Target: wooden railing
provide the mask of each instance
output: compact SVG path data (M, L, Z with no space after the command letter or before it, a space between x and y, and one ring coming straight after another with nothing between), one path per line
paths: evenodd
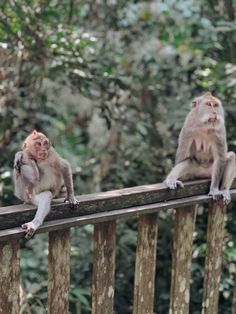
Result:
M116 220L120 218L128 218L138 216L138 232L134 289L133 314L152 314L155 295L156 247L158 224L158 211L172 208L176 209L173 239L171 288L170 297L170 314L184 314L189 313L190 293L190 273L192 257L192 245L196 214L195 209L197 204L204 203L209 203L209 210L207 238L207 248L205 260L204 288L201 314L218 314L218 302L224 232L224 224L226 209L222 202L213 202L207 195L209 188L209 181L187 182L184 188L173 191L167 190L163 184L148 185L82 196L78 196L79 204L78 209L71 209L59 199L53 202L52 209L46 221L37 233L49 232L48 277L48 314L60 313L64 314L68 313L69 302L70 272L70 227L77 227L87 224L94 224L94 249L92 299L92 314L113 314L116 235ZM0 208L0 313L7 314L19 314L19 292L20 270L19 263L20 253L19 239L24 236L24 232L19 226L23 223L32 219L35 213L35 207L24 204L23 205L4 207ZM231 188L231 196L236 195L236 180Z

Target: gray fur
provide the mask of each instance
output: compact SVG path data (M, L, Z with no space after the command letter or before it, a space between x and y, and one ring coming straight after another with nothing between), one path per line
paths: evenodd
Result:
M180 133L178 142L178 146L176 154L175 166L168 175L165 181L168 187L172 189L183 185L179 178L189 179L198 178L211 178L211 184L209 194L213 196L213 199L219 199L221 196L228 203L230 194L228 191L234 178L235 170L235 156L233 152L227 153L226 131L224 123L224 111L220 101L209 93L195 99L191 110L188 114ZM225 186L224 190L220 190L220 185ZM228 170L230 166L231 171Z

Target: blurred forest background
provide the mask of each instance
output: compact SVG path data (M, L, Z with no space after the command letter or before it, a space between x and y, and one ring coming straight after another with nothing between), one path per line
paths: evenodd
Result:
M75 176L76 195L125 187L161 182L173 164L178 134L193 97L210 90L221 100L225 108L228 142L230 149L236 151L236 3L232 0L184 0L146 1L124 0L1 0L0 9L0 198L1 206L17 203L13 190L11 174L14 155L21 147L22 140L34 129L46 132L59 153L71 162ZM27 242L22 240L23 249L21 255L22 283L29 304L22 305L22 313L46 313L47 273L47 235L40 235ZM72 231L72 241L70 311L77 314L90 314L93 227L88 226ZM117 259L115 302L116 314L127 314L132 312L132 298L136 240L136 220L119 222L117 238ZM169 212L161 213L157 253L156 300L155 311L162 314L168 313L170 281L172 216ZM229 207L225 235L225 245L220 294L220 313L231 313L236 279L236 208L233 202ZM201 313L201 303L205 249L207 213L203 207L198 209L193 255L190 314Z

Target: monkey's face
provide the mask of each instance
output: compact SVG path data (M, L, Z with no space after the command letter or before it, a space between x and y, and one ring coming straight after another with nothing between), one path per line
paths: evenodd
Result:
M42 138L44 137L40 138L39 138L34 141L32 146L33 150L36 160L41 161L41 160L45 160L48 156L50 145L48 139L46 137Z
M26 151L29 156L37 161L41 161L46 159L47 158L48 158L50 146L51 146L49 139L42 133L40 133L35 131L27 137L23 145L23 149Z
M221 128L224 123L224 112L220 100L210 95L204 95L202 96L197 98L196 101L195 107L196 113L196 117L198 117L201 124L202 124L209 129L216 129Z

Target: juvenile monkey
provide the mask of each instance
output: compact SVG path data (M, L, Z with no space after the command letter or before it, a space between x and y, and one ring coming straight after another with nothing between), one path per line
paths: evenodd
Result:
M59 192L64 182L67 192L67 196L65 200L67 202L72 206L74 206L79 203L74 196L72 176L71 169L69 163L58 155L58 154L52 146L48 138L42 133L35 131L33 131L25 140L22 147L22 151L16 153L14 163L13 177L14 179L15 194L17 197L25 202L34 204L38 207L34 219L30 222L23 224L22 227L26 233L26 238L30 238L43 222L50 210L51 201Z
M176 189L178 186L183 188L183 182L177 179L211 178L211 182L209 194L215 200L222 198L225 204L229 203L231 199L229 190L235 177L235 152L227 152L226 132L224 122L224 111L221 103L219 99L210 94L212 93L208 92L203 95L193 100L191 109L186 118L179 136L178 146L176 154L176 160L175 165L168 175L165 181L166 185L171 189Z

